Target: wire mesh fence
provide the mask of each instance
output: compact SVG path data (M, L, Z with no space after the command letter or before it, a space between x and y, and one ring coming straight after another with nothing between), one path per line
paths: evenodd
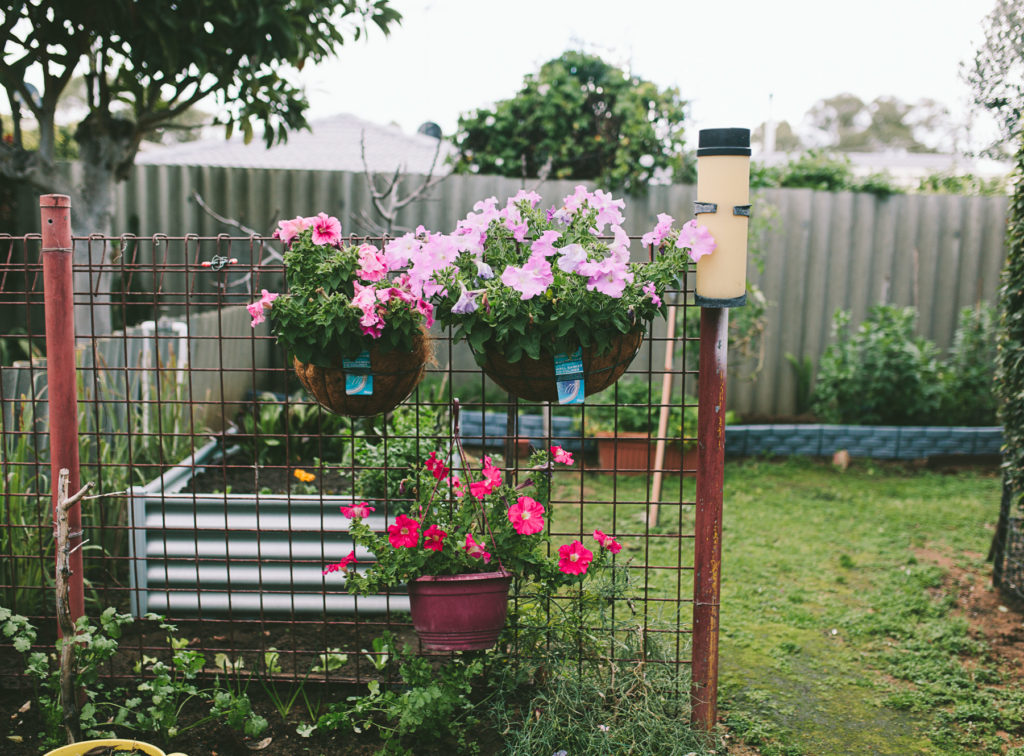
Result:
M314 662L318 679L359 683L376 672L371 655L363 653L383 630L413 641L404 590L357 598L347 593L341 576L323 569L353 548L338 507L365 500L375 507L374 525L382 529L410 507L409 468L452 442L454 406L459 405L460 433L471 465L488 455L515 480L527 475L528 450L558 445L572 453L575 462L552 473L550 532L555 544L605 530L625 545L608 577L618 582L589 631L606 636L605 653L613 660L657 642L663 663L681 669L692 663L695 461L687 451L696 445L697 310L692 304L692 271L683 271L683 286L670 294L672 327L658 326L617 384L577 406L524 402L502 391L477 365L468 349L435 326L435 359L409 400L389 415L362 420L330 414L306 394L265 325L252 327L246 307L262 289L280 290L283 278L282 251L275 240L261 237L127 236L74 238L77 417L58 416L49 410L40 236L0 238L0 379L2 383L2 521L0 525L0 605L52 626L54 552L49 430L77 422L80 476L103 495L81 504L86 613L95 615L108 606L141 617L151 612L179 623L208 656L280 656L279 674L297 676ZM569 591L553 598L541 616L513 612L514 639L563 616L558 605L576 600ZM536 646L512 640L511 653L537 653ZM145 655L153 637L137 635L137 652ZM628 647L613 641L626 635L645 639ZM512 607L521 599L513 586Z

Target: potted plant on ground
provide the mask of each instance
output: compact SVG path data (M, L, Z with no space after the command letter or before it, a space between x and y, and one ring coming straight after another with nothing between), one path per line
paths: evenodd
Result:
M422 378L433 350L427 330L433 322L433 306L414 291L403 265L370 243L344 245L338 219L323 214L280 222L275 234L287 247L284 257L287 293L280 295L263 290L261 298L248 306L254 326L262 322L269 311L273 335L293 356L295 371L304 387L326 408L343 415L370 416L389 411L406 399Z
M516 485L485 455L479 471L464 469L462 476L448 466L466 458L459 442L456 405L455 455L433 452L412 472L417 503L409 513L397 516L385 532L374 532L363 519L374 509L364 502L340 510L352 520L349 533L356 545L376 556L364 572L357 571L356 549L337 563L327 566L325 573L344 572L347 590L361 596L404 585L408 587L413 626L426 647L448 650L478 650L493 647L505 623L509 587L513 579L530 582L549 595L564 586L580 583L612 553L617 553L622 546L611 536L595 530L593 551L577 538L559 546L554 557L547 522L551 471L554 465L572 463L572 456L557 446L531 455L528 479Z
M677 231L670 216L659 214L659 225L641 241L661 250L651 263L630 263L629 238L622 229L624 201L599 190L592 192L580 186L557 207L541 209L539 194L521 191L500 208L495 197L479 202L450 236L424 232L403 236L386 248L411 260L411 278L424 282L423 294L434 297L439 322L455 327L455 338L465 338L484 371L504 389L525 400L574 403L613 384L626 369L639 348L646 328L656 315L664 315L663 294L678 284L690 257L695 260L716 247L708 231L692 221Z
M640 379L626 379L597 396L585 415L586 434L597 439L598 464L600 468L622 474L650 473L655 463L655 449L662 405L660 388ZM697 464L697 400L692 397L675 394L667 405L669 409L664 457L661 469L666 472L680 472L685 476L694 476ZM734 422L734 412L726 411L726 423Z

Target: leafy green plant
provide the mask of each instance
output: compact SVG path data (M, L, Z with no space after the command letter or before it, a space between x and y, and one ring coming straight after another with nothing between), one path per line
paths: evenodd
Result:
M962 309L948 360L943 369L943 399L940 414L943 419L943 424L984 426L996 424L997 400L992 378L997 358L997 316L994 308L985 304Z
M74 690L84 690L85 700L79 708L79 719L82 733L90 737L114 737L107 721L100 716L100 710L106 702L104 696L105 686L100 677L100 672L117 651L122 627L132 621L131 615L117 613L112 607L101 612L97 625L84 616L77 619L74 637L58 639L55 655L31 650L36 639L36 630L23 615L15 614L5 607L0 607L0 626L4 635L26 659L26 676L32 680L43 729L38 735L44 748L54 748L64 744L64 705L61 694L60 670L57 664L57 657L63 644L72 642L75 663Z
M228 726L252 739L257 738L265 732L269 726L268 720L254 712L251 701L247 693L252 677L243 673L245 663L240 657L233 660L225 654L219 652L214 659L215 665L224 675L225 684L221 685L219 675L215 682L210 713L212 717L222 719Z
M626 378L589 399L585 415L586 432L620 432L656 434L658 428L661 405L661 383L635 378ZM669 401L668 438L686 437L696 443L697 413L696 400L691 397L684 398L678 391Z
M318 403L308 401L299 394L284 399L268 392L262 392L237 418L239 432L233 439L247 458L260 465L285 465L308 461L314 457L330 459L333 464L346 465L351 457L353 426L349 418L323 410Z
M814 411L823 421L832 423L905 425L929 423L936 415L942 399L942 389L938 350L932 342L915 335L916 311L912 308L878 305L871 308L866 319L851 333L849 312L837 311L833 321L833 342L820 359L813 403Z
M355 460L359 469L355 479L355 491L358 498L378 502L388 501L389 512L394 515L407 512L413 500L411 492L406 486L411 467L425 458L430 451L437 448L441 442L442 425L448 414L428 405L402 405L365 435L357 437L355 448Z

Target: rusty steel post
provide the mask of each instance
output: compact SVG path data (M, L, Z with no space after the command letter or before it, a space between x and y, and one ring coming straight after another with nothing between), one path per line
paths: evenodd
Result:
M728 308L701 308L698 386L698 457L696 492L693 628L691 691L691 724L708 732L716 725L717 711L719 616L725 436L725 416L728 325Z
M47 368L47 386L54 521L56 522L58 502L58 482L62 468L67 469L69 490L78 491L80 487L77 395L75 353L75 330L70 201L68 196L53 194L40 196L42 249L41 253L44 285ZM81 504L75 503L68 512L68 519L71 574L67 576L71 617L73 621L84 614L84 587L81 543L82 537ZM57 553L58 570L62 559Z

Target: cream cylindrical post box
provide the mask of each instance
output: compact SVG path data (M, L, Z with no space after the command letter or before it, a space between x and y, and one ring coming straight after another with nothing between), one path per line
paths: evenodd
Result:
M696 302L701 307L737 307L746 303L746 266L749 211L750 130L743 128L719 128L700 130L697 154L697 198L695 212L697 222L708 229L716 241L715 251L700 258L697 263Z

